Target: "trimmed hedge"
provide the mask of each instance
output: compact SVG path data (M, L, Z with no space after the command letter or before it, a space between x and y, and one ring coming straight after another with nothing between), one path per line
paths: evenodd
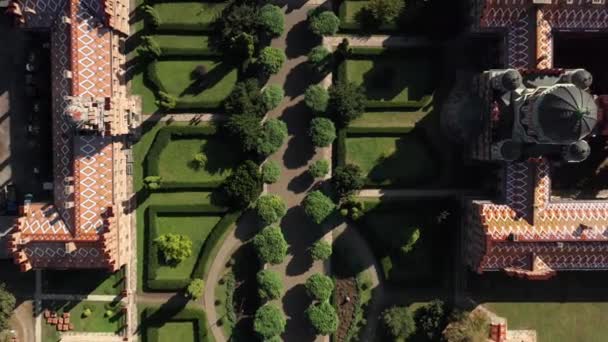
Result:
M177 291L187 287L192 279L196 278L205 279L213 257L221 245L221 241L226 237L232 225L240 216L240 212L227 212L227 208L211 205L157 205L148 207L147 218L147 226L145 242L146 256L144 274L144 286L146 290L159 291ZM153 242L154 237L158 235L157 231L156 218L160 212L183 213L196 213L225 214L213 228L211 232L205 241L199 254L193 270L189 278L177 279L156 279L158 266L158 248Z
M206 138L211 137L216 134L217 130L214 126L169 126L160 129L157 134L145 158L145 176L158 176L160 173L160 155L170 142L173 137L188 138ZM219 187L224 182L215 180L204 182L185 181L175 182L165 182L163 181L159 190L177 189L200 190L207 190Z
M207 36L194 36L172 35L157 35L151 37L156 41L160 47L161 52L160 57L200 56L205 57L210 56L215 57L223 54L209 46L209 42Z
M376 136L381 135L391 135L409 133L413 131L414 127L349 127L344 130L347 136L367 136L372 135Z
M158 329L162 329L165 324L169 322L180 322L189 321L193 323L194 335L196 341L201 342L214 342L214 338L208 328L208 324L205 312L203 310L192 308L185 308L175 314L174 311L158 306L144 308L140 315L140 330L142 333L142 342L161 342L158 337Z

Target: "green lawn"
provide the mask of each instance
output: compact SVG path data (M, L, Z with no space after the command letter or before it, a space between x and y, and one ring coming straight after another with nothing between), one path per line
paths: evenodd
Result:
M149 88L146 84L144 72L140 72L135 74L131 80L131 92L135 95L139 95L142 99L142 114L152 114L158 111L159 109L155 102L156 100L155 96L154 91Z
M349 124L349 128L385 127L408 128L408 127L412 128L429 113L428 109L424 111L420 111L404 112L393 112L389 111L385 112L366 112L360 117L354 120Z
M153 37L159 45L161 49L161 56L216 56L220 54L218 52L210 48L209 43L209 37L200 35L155 35Z
M362 28L361 22L359 17L362 12L369 3L371 1L361 0L355 0L353 1L343 1L340 6L339 11L340 24L340 28L346 30L358 30ZM384 31L397 30L397 25L396 21L386 24L382 24L377 28L372 28Z
M539 342L570 341L601 342L605 341L608 334L608 303L602 302L597 303L583 302L558 303L552 302L506 302L496 303L484 303L492 311L508 319L508 329L536 329Z
M163 181L170 182L198 182L221 181L228 177L233 167L237 165L240 159L239 155L229 148L224 140L202 135L200 139L172 139L168 145L163 150L160 155L159 170ZM192 165L194 154L203 152L208 159L204 167L197 168Z
M174 267L161 264L158 268L157 275L157 279L170 279L189 278L192 271L196 263L200 252L207 237L214 227L220 220L222 216L206 215L202 215L188 214L188 216L182 216L182 214L167 214L167 216L159 215L157 218L158 235L171 233L184 235L190 238L192 242L192 255Z
M123 315L117 308L113 310L114 315L110 317L105 317L105 305L110 303L105 302L83 301L78 302L52 301L45 301L43 304L43 309L47 309L55 311L60 315L65 312L70 312L70 321L74 326L74 331L79 332L110 332L115 333L123 324ZM55 327L43 322L46 327L52 329L45 329L47 333L45 335L52 339L54 334L49 330L56 330ZM92 314L88 317L83 317L82 314L86 308L91 308Z
M343 68L346 80L364 86L368 100L399 103L406 105L412 101L422 101L423 97L432 95L435 87L433 59L427 54L413 53L409 56L407 50L399 55L379 55L372 58L354 59L345 60Z
M186 321L184 322L170 322L166 323L163 327L158 330L158 341L192 342L197 342L195 338L194 331L194 321Z
M124 287L125 283L121 280L122 276L122 272L111 273L101 270L45 270L43 273L43 289L44 293L73 294L87 294L110 295L118 295Z
M160 17L160 22L158 28L159 31L170 30L196 31L208 31L212 22L218 17L221 12L227 5L227 3L217 2L166 2L152 5Z
M345 143L346 149L346 163L351 163L360 166L370 185L381 186L391 186L410 187L423 186L434 180L438 174L439 164L424 141L411 133L399 136L347 136Z
M223 100L229 95L237 81L238 73L236 69L226 63L220 61L200 60L189 60L179 61L171 60L169 61L157 61L152 63L149 67L149 72L155 73L157 78L160 83L159 88L164 89L170 94L175 95L178 99L176 108L181 109L212 108L218 108ZM196 81L192 79L192 72L199 65L205 66L207 70L207 74L203 85L199 85Z

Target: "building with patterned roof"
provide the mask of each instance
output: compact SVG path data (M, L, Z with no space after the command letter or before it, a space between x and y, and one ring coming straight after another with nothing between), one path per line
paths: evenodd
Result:
M123 0L13 0L6 14L12 16L16 25L29 29L50 31L52 93L53 167L53 202L39 203L26 200L21 208L8 243L8 248L23 271L45 268L65 269L72 268L100 268L116 270L127 261L128 223L124 206L128 199L128 176L126 166L129 152L126 138L139 121L140 99L128 95L124 77L125 56L120 51L129 32L128 24L129 4Z
M471 159L504 164L499 198L492 200L471 200L467 202L464 223L466 250L465 262L476 272L503 271L510 275L530 279L548 279L560 271L587 270L608 270L608 200L567 200L551 195L551 171L553 163L575 163L584 160L593 152L586 141L589 136L598 134L604 103L589 91L593 80L591 74L582 69L565 70L553 68L553 35L560 30L574 30L582 32L608 31L608 8L604 1L570 0L473 0L474 31L498 30L505 36L504 64L511 69L486 71L475 79L476 97L480 99L481 128L469 143Z

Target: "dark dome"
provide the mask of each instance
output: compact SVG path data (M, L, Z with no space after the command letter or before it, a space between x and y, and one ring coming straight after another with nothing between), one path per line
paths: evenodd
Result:
M540 127L544 136L556 143L563 144L569 144L577 141L588 135L593 129L597 121L597 107L593 98L588 92L571 85L569 86L556 86L548 90L542 97L538 110L537 116Z
M501 78L501 82L503 87L507 90L512 91L518 88L522 85L522 78L519 72L513 69L508 69L510 70L505 71Z
M565 160L569 162L580 162L586 159L590 155L591 151L589 144L585 140L581 140L565 147L563 154Z
M571 79L571 83L582 89L586 89L590 87L592 85L593 79L592 74L587 71L583 69L579 69L572 74Z

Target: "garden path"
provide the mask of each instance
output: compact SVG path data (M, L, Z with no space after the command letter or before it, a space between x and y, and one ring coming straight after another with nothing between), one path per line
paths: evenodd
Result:
M290 0L279 0L277 4L285 10L285 33L280 37L272 41L271 45L286 52L287 60L280 72L269 79L268 84L275 84L283 86L286 95L279 107L269 113L269 117L282 119L287 125L289 136L285 145L270 158L282 166L281 179L276 183L268 186L268 192L280 195L286 202L288 210L281 223L282 230L289 245L288 255L284 262L269 268L283 275L285 292L282 301L282 306L287 318L287 326L282 338L286 341L327 341L329 337L316 336L305 316L304 312L310 303L303 284L313 273L326 273L323 262L313 262L307 250L313 243L327 234L306 217L300 205L308 190L317 185L307 173L309 163L330 153L329 149L314 149L307 133L311 115L303 101L304 90L311 84L318 83L321 79L309 70L306 64L307 54L312 47L322 42L308 31L306 19L308 11L317 6L306 3Z

